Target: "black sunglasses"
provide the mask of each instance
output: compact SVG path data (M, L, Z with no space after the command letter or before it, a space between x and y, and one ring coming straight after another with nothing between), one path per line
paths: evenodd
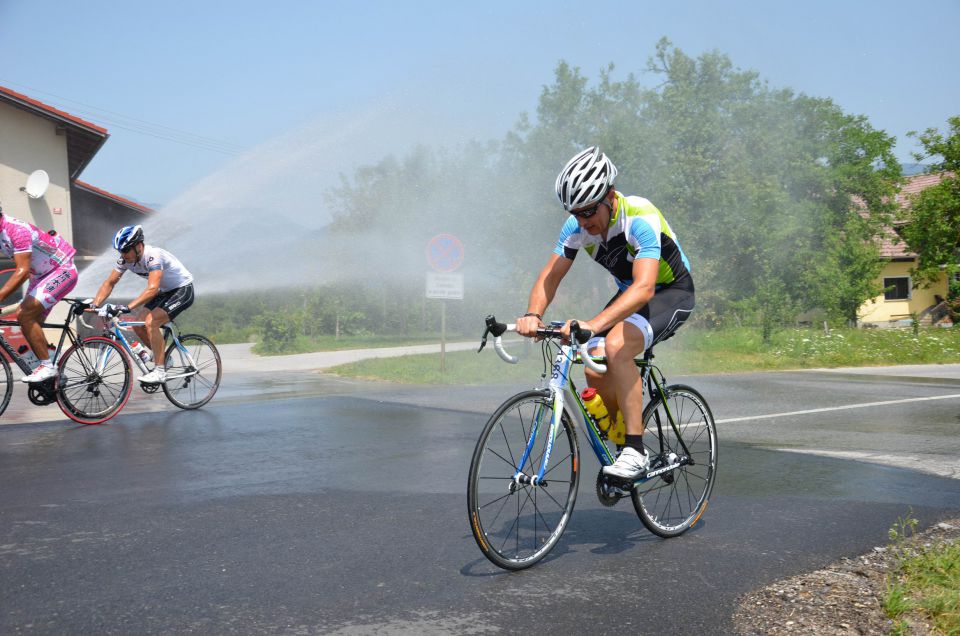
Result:
M569 211L570 214L576 217L584 219L588 219L595 215L598 210L600 205L605 203L605 200L601 200L601 201L591 208L586 209L578 211Z

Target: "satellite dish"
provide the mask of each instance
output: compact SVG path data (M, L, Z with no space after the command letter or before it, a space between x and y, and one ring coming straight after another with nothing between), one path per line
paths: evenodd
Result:
M25 188L21 188L30 198L37 199L43 197L49 185L50 180L48 174L43 170L36 170L31 173L27 179Z

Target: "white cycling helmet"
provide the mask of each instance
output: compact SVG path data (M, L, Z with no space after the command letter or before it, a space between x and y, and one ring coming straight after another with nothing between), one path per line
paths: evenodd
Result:
M617 174L617 168L595 145L580 152L568 162L558 176L555 184L557 197L567 212L594 204L602 200L613 185Z

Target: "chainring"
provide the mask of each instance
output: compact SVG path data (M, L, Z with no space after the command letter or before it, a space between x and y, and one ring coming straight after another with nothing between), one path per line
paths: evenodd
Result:
M52 378L38 384L32 385L28 388L28 398L34 405L43 406L51 404L56 401L56 393L54 389L54 382Z
M620 492L616 492L614 488L608 481L601 469L598 473L596 484L596 492L598 499L603 506L610 507L615 506L624 495Z
M161 386L160 384L145 384L141 383L140 387L145 393L149 394L153 394L160 390Z

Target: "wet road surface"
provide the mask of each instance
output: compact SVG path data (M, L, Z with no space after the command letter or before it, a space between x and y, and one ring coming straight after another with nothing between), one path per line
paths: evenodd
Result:
M719 477L709 509L697 528L678 538L663 541L644 530L627 500L610 510L599 505L592 490L598 463L582 438L583 472L577 506L568 529L551 555L531 570L510 575L483 559L467 527L465 493L468 462L487 412L519 387L400 387L313 376L264 386L260 377L235 377L208 407L198 412L176 412L160 398L125 412L104 426L81 427L59 422L0 426L0 633L512 633L544 629L559 633L609 632L627 626L635 633L728 633L736 597L752 588L886 543L886 529L909 510L925 524L960 513L960 480L947 478L958 456L960 399L930 399L960 393L960 385L947 380L860 379L821 374L785 373L678 378L702 389L720 423ZM819 413L760 417L815 408L839 408ZM266 390L257 400L249 397L255 386ZM839 409L878 401L893 404Z

